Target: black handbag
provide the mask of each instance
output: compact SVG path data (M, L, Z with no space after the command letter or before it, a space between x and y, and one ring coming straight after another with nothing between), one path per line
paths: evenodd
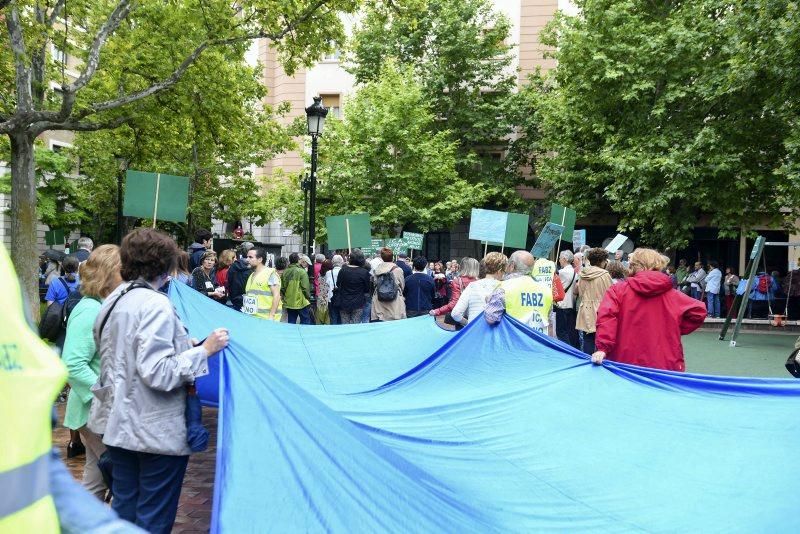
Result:
M790 355L786 361L785 366L788 372L792 374L795 378L800 378L800 366L795 359L800 349L795 349Z

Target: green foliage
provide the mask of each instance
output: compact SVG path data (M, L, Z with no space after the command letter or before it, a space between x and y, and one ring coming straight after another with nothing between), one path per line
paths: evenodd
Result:
M471 207L484 201L486 194L484 186L470 184L456 173L456 147L447 131L434 131L434 117L423 90L410 69L399 67L388 61L383 67L378 80L366 83L345 105L343 120L328 120L325 135L320 141L318 208L319 219L317 223L321 227L325 216L363 211L369 213L376 233L396 236L404 226L413 223L423 231L449 226L468 214Z
M68 232L79 227L91 217L85 209L84 199L81 190L81 181L73 174L74 168L74 159L65 153L58 153L40 146L35 146L35 169L37 180L37 214L40 221L51 229L62 229ZM0 193L11 194L11 174L0 175ZM9 148L7 144L0 144L0 160L7 160L9 156Z
M402 3L380 0L367 2L363 21L354 33L351 52L352 72L359 84L377 80L386 61L396 61L399 65L412 68L433 114L433 132L448 132L449 139L456 143L456 166L459 176L474 184L483 184L486 201L508 207L522 203L513 188L521 181L521 174L507 172L498 156L505 148L511 126L506 120L505 107L516 83L509 52L510 21L495 11L491 0L418 0Z
M618 215L620 230L639 229L645 241L664 248L685 246L700 218L706 217L710 225L720 227L720 236L735 235L740 228L768 224L790 227L800 215L800 186L797 163L800 94L797 59L800 55L800 19L796 2L699 0L692 2L655 2L635 0L586 0L578 2L582 17L558 16L549 28L545 42L555 48L558 62L552 91L532 91L527 98L529 109L540 117L540 138L530 145L541 154L539 174L555 198L585 214L608 210Z

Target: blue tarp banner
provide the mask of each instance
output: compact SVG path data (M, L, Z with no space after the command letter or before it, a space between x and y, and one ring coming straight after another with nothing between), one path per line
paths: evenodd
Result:
M675 532L760 531L788 532L800 529L795 497L800 486L800 468L793 459L800 439L800 387L794 379L753 379L699 376L610 364L597 367L571 349L507 318L494 328L479 319L454 336L430 330L430 318L360 326L294 326L261 322L230 312L196 292L181 287L171 293L179 313L195 338L205 336L216 325L230 328L233 342L222 354L219 369L221 385L217 463L212 532L444 532L617 531ZM398 344L412 354L417 346L439 346L397 373ZM395 376L376 386L390 369Z

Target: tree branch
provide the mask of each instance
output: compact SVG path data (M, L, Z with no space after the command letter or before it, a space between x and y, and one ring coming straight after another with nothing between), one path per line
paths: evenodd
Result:
M11 0L0 0L0 10L1 10L10 4Z
M76 116L78 120L93 114L118 108L142 99L169 88L177 83L190 66L197 60L204 50L212 46L226 45L261 38L277 41L283 38L312 16L319 7L325 4L328 0L318 0L294 21L276 33L257 32L224 39L217 39L205 41L196 47L173 72L168 78L145 89L137 92L128 94L116 99L94 104Z
M21 24L18 11L16 7L12 7L9 15L5 17L7 27L9 35L9 39L14 58L17 99L18 108L22 111L29 111L32 107L31 84L31 72L24 61L27 56L26 46L21 29Z
M35 123L31 125L31 130L37 135L45 131L61 130L68 131L79 131L88 132L109 129L114 129L126 123L132 119L130 115L103 122L88 122L74 121L52 122L44 121Z
M52 27L60 15L66 4L66 0L58 0L51 13L49 16L47 21L48 27Z
M64 88L65 97L64 104L67 101L66 94L72 94L74 103L74 93L85 87L94 75L99 64L99 55L101 49L110 35L114 32L121 22L130 12L130 5L129 0L120 0L119 3L95 36L86 61L86 65L83 72L72 84ZM62 115L64 110L64 105L62 105ZM69 115L69 111L65 117Z

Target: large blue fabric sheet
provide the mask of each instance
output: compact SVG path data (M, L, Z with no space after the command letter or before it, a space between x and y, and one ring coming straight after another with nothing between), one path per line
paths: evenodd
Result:
M794 459L799 433L800 388L793 379L750 379L697 376L611 364L594 366L571 349L506 318L496 328L478 320L425 356L381 385L357 391L384 375L379 369L394 364L381 356L386 333L407 323L425 333L405 339L406 346L426 343L426 319L360 327L297 327L255 323L220 311L220 306L198 294L180 291L171 294L193 335L204 336L220 320L233 331L232 342L222 355L217 470L212 527L213 532L382 532L677 531L799 531L800 523L795 505L800 469ZM317 341L347 346L356 332L363 345L350 363L326 369L325 378L303 376L297 363ZM374 328L371 338L361 330Z

